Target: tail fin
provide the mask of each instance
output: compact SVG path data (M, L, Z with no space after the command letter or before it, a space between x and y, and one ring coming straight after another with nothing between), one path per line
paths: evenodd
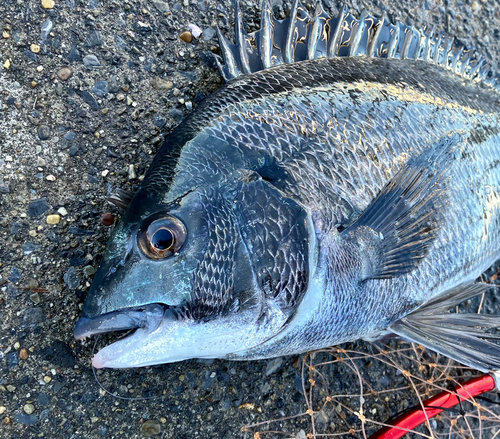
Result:
M451 313L447 312L450 308L475 295L486 292L491 289L492 285L478 283L458 286L426 304L413 313L394 323L390 329L396 334L409 341L415 342L451 358L461 363L484 372L500 369L500 333L494 333L496 329L500 327L500 315L487 315L468 313Z

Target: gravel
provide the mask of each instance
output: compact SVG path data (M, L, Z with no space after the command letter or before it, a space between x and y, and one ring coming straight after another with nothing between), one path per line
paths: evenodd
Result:
M116 188L135 191L163 139L199 102L222 84L211 55L216 48L215 27L233 38L233 8L230 0L187 0L176 2L156 0L53 0L53 8L43 8L39 1L0 2L0 78L0 429L2 438L41 437L68 438L139 437L216 438L254 437L240 430L244 425L302 413L306 409L302 385L302 372L297 357L240 363L216 360L211 362L191 361L137 370L97 371L96 377L109 394L98 385L90 365L95 341L75 342L72 333L93 275L114 227L101 224L101 217L106 211L119 218L121 212L104 200ZM358 15L364 8L378 16L385 10L391 19L410 20L417 25L427 23L450 32L465 42L472 43L497 65L499 51L500 20L494 0L477 2L396 0L386 3L351 0L346 2ZM416 402L409 393L404 396L394 395L376 409L381 422ZM270 426L303 437L310 431L307 415ZM378 366L365 370L368 382L402 385L401 378ZM333 390L346 393L355 383L340 366L329 369ZM241 3L245 24L250 31L258 28L260 8L256 0ZM326 431L336 432L357 419L347 415L343 424L326 413L321 418ZM203 31L200 37L187 44L178 37L192 24ZM290 9L290 2L272 1L275 14L283 19ZM48 215L62 214L58 224L46 224ZM110 340L104 335L96 343L101 347ZM19 357L20 348L29 350L25 360ZM30 415L22 409L28 405L34 408ZM37 304L30 298L37 294Z

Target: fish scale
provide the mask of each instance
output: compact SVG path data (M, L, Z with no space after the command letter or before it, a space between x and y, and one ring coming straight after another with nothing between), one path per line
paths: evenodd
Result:
M480 320L474 313L458 319L443 309L488 289L472 282L500 256L500 153L498 80L482 57L455 39L430 29L420 29L362 13L358 20L346 9L331 17L319 6L312 12L296 1L287 20L275 20L268 2L264 2L260 30L248 35L244 30L241 12L236 4L235 44L219 33L222 55L217 64L227 84L208 98L166 139L113 235L94 280L75 331L76 338L113 330L134 329L128 336L102 349L93 360L95 367L131 367L196 358L258 359L304 352L362 338L370 340L392 333L419 343L480 370L500 368L500 348L488 330L500 326L500 319ZM168 229L172 248L166 253L155 248L155 232ZM444 338L439 328L445 323L451 328Z

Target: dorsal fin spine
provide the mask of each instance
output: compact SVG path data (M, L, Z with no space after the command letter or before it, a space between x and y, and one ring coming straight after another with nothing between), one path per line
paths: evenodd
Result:
M329 23L335 22L335 28L331 28L330 31L332 34L330 43L328 47L328 57L336 57L338 53L340 38L343 25L346 16L349 12L347 6L343 6L341 11L337 17L336 22L333 16Z
M467 79L484 83L500 91L498 76L491 73L489 64L471 48L467 49L460 41L428 27L417 29L412 25L405 25L400 22L390 23L385 13L378 19L369 15L366 11L362 12L359 21L351 15L347 6L343 6L337 16L329 16L324 10L320 2L316 5L314 13L310 14L299 0L294 0L290 17L285 20L274 20L270 0L263 0L261 19L261 29L250 34L245 32L240 8L236 0L236 17L235 22L236 44L229 42L217 28L224 64L216 55L217 65L225 82L237 77L284 63L290 63L324 57L363 56L372 57L422 60L439 66Z
M245 34L241 10L238 2L236 2L235 7L235 32L236 44L239 49L239 55L242 73L246 74L251 73L248 54L245 42Z
M307 55L307 59L314 59L318 44L319 39L321 38L321 34L323 27L321 21L321 16L324 12L322 7L321 2L318 2L316 6L315 11L313 17L313 23L311 29L311 34L310 38L308 42Z
M267 69L271 67L271 55L272 51L273 29L272 12L269 0L265 0L262 7L261 22L261 31L259 45L259 51L261 56L261 60L263 69Z
M385 22L387 20L387 16L385 11L384 10L383 14L378 23L375 24L376 28L376 30L374 34L371 42L368 42L367 49L367 55L368 57L372 57L377 56L376 53L377 44Z
M363 10L361 14L357 29L355 33L352 37L352 41L349 53L350 56L356 56L357 52L363 33L365 30L366 22L365 24L366 14L367 16L366 11Z
M295 60L293 58L294 38L294 33L296 25L297 19L297 11L299 3L299 0L294 0L291 11L288 24L287 31L285 46L284 57L284 63L291 63Z
M389 42L387 56L387 58L394 58L399 38L399 35L400 31L399 26L394 26L391 24L392 27L391 32L391 38Z
M239 71L237 67L235 58L233 53L229 46L229 42L222 34L219 28L216 26L217 37L218 35L219 43L222 48L224 62L228 69L228 74L233 77L239 76Z

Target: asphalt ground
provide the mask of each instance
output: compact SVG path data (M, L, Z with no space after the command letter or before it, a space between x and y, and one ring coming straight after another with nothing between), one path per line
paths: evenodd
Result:
M103 199L116 189L136 190L161 141L204 97L222 85L211 55L219 49L214 30L217 24L225 34L233 36L233 8L230 1L194 0L174 1L54 0L0 0L0 269L0 438L131 438L154 435L166 438L219 438L250 437L269 428L275 432L260 437L302 437L311 431L311 418L308 414L241 432L243 426L304 413L308 407L319 411L314 416L317 430L346 437L363 437L356 429L360 418L341 404L329 410L320 410L326 394L324 388L310 393L309 375L302 376L303 357L251 362L191 361L140 370L94 372L90 365L94 342L74 342L72 331L112 227L102 224L101 215L109 211L117 221L121 212ZM346 1L357 16L365 8L374 16L386 11L391 20L409 20L418 26L427 24L446 31L478 49L497 67L500 30L499 4L495 1ZM369 358L377 349L359 342L345 348L370 353L356 362L366 383L388 390L383 397L374 395L367 408L371 417L382 421L416 403L415 394L405 383L401 371L429 361L407 346L393 356L401 370ZM325 361L324 372L330 391L355 395L359 376L336 357L346 354L335 352L316 355L315 362ZM243 0L241 5L249 32L258 28L260 3ZM285 19L290 9L290 2L272 1L275 16ZM182 32L198 28L204 32L190 43L180 40ZM495 426L483 431L483 437L494 437ZM488 306L495 309L498 301L492 297ZM438 422L432 426L447 432Z

